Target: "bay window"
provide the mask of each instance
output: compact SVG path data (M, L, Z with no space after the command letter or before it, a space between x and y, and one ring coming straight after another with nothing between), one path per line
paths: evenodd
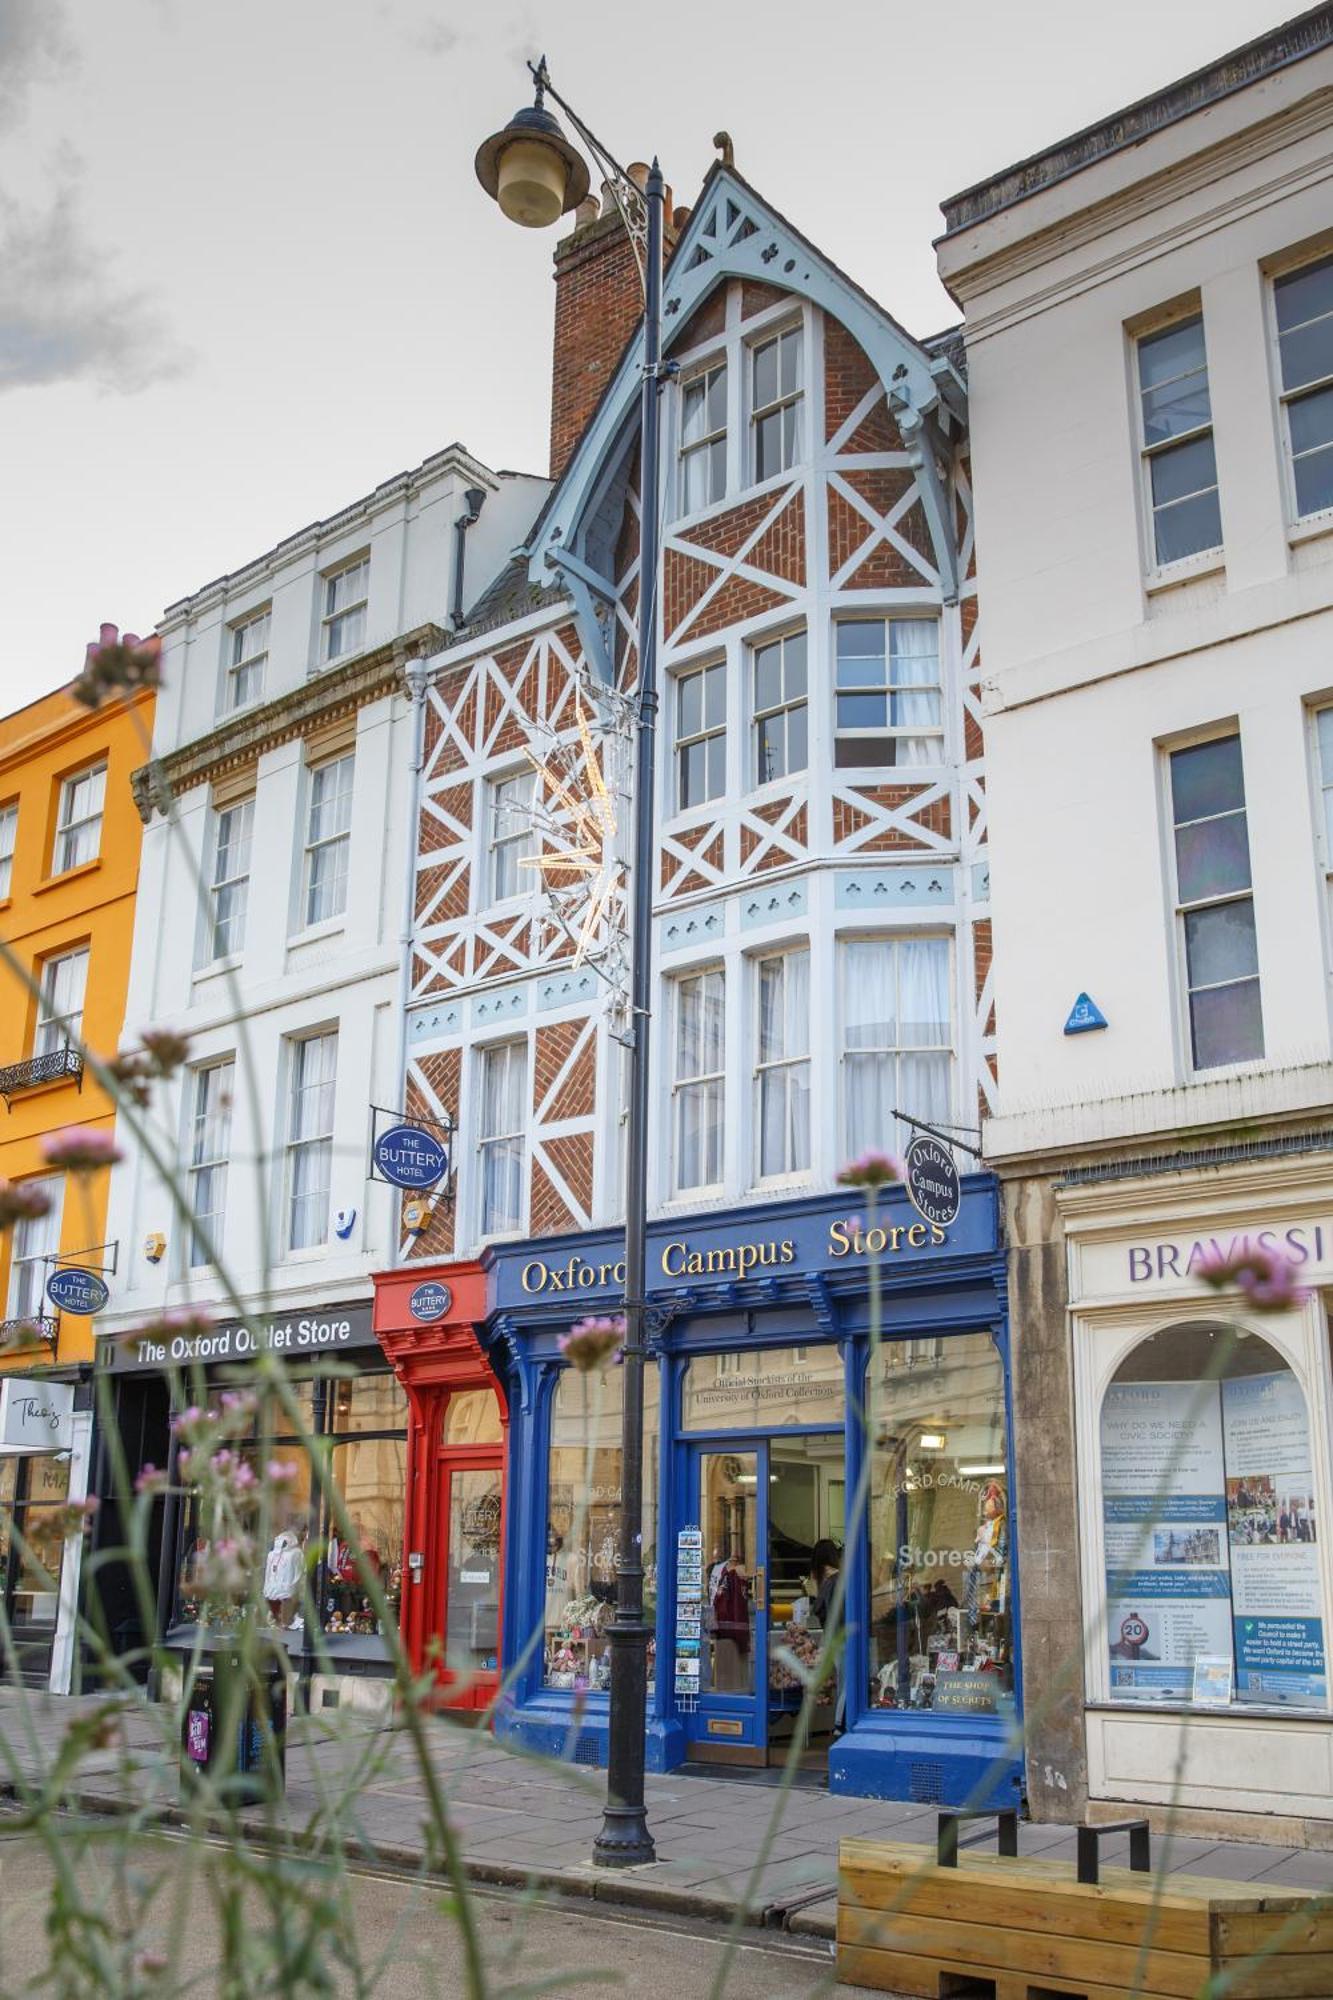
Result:
M718 967L677 979L675 991L672 1084L675 1190L680 1193L719 1184L723 1178L725 1102L724 973Z
M911 1136L911 1127L900 1126L894 1113L900 1110L927 1124L948 1123L951 1111L951 1065L950 948L946 937L883 936L846 941L841 952L843 1041L842 1055L845 1150L852 1157L873 1149L901 1151Z
M810 951L792 950L761 959L756 968L758 1010L755 1071L755 1117L758 1175L762 1180L807 1171L811 1161L809 998L810 994Z
M835 626L835 765L841 769L938 763L943 755L943 726L938 623L933 619L909 618L840 619Z
M808 762L808 685L806 632L801 629L752 648L755 779L756 786L806 770Z

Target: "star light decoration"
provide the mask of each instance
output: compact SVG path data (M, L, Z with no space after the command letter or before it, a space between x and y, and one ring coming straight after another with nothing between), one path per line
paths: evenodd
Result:
M582 698L577 695L574 737L552 734L540 753L529 743L524 751L536 777L534 799L527 815L537 841L537 852L522 859L519 866L537 871L552 917L574 945L573 966L586 962L623 998L627 947L625 915L627 868L619 847L619 800L628 794L626 781L632 737L632 709L613 694L607 716L594 735Z

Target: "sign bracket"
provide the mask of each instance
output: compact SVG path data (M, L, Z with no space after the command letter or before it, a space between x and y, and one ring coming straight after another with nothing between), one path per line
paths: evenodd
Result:
M938 1140L942 1144L963 1151L981 1163L985 1158L980 1148L956 1136L958 1131L977 1131L979 1137L979 1128L970 1127L942 1128L918 1119L895 1107L892 1114L899 1121Z

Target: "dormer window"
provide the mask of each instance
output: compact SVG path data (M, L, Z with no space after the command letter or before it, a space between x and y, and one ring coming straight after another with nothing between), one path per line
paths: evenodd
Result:
M753 475L756 484L793 467L802 451L803 349L802 329L798 323L756 344L750 351L751 385L751 415Z

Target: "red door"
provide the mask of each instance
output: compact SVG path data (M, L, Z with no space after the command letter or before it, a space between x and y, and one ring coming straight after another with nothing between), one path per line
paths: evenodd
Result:
M502 1599L503 1457L499 1449L475 1446L442 1449L438 1465L437 1511L442 1543L438 1580L438 1624L443 1643L437 1673L445 1703L452 1708L484 1709L498 1693Z

